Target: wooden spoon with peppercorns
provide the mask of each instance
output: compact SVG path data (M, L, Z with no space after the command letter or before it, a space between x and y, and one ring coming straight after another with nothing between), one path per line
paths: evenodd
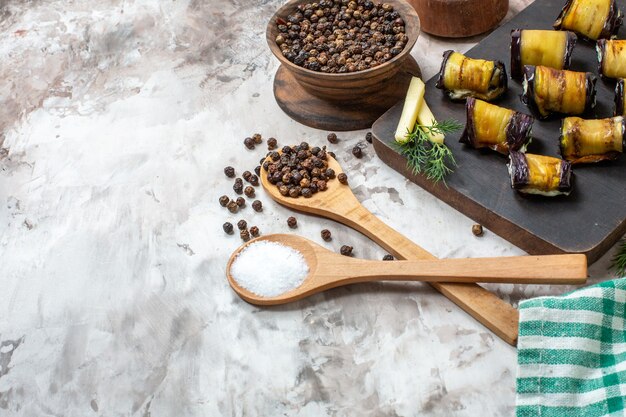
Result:
M348 184L349 180L344 184L340 183L337 178L327 178L325 191L315 193L310 198L282 196L277 187L268 180L268 167L274 162L271 156L266 159L267 165L263 164L260 177L262 185L272 199L283 205L293 209L335 220L356 230L373 240L398 259L436 259L433 255L387 225L363 207L352 192ZM509 344L516 345L518 330L519 312L512 306L487 290L475 284L463 283L431 283L431 285ZM341 167L328 152L326 156L328 168L332 169L337 177L343 172Z
M302 237L284 234L274 234L257 238L243 245L233 253L227 266L226 273L231 287L245 300L253 304L268 305L288 303L331 288L357 283L387 280L442 282L477 282L554 285L559 284L585 284L587 276L587 267L586 256L582 254L483 258L411 260L389 262L357 259L332 252ZM265 296L256 294L241 286L232 273L231 266L240 253L246 248L261 241L268 241L290 247L301 254L308 267L308 273L300 285L276 296Z

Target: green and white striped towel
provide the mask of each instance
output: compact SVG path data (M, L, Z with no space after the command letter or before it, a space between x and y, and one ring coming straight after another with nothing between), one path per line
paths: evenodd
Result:
M560 297L543 297L527 300L520 304L520 322L518 346L517 417L573 417L626 416L626 329L625 325L626 277L581 289Z

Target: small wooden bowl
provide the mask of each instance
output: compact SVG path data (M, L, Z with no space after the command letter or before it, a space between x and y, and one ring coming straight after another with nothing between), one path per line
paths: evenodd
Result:
M278 17L285 18L296 10L297 5L309 2L313 0L290 0L273 15L267 27L266 38L271 51L281 63L274 82L274 91L276 99L281 108L293 118L307 125L321 129L350 130L370 127L373 122L404 95L411 75L419 75L419 68L410 55L411 50L418 38L420 31L420 20L412 6L406 0L387 0L405 21L405 32L408 37L408 41L401 53L382 65L365 70L351 73L334 74L312 71L296 65L285 58L275 40L279 33L276 21ZM362 115L354 113L357 106Z

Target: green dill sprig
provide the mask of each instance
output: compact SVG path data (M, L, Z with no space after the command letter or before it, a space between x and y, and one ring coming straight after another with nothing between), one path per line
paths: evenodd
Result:
M610 269L613 270L615 275L619 277L623 277L626 276L626 238L623 238L618 248L611 261Z
M400 144L396 144L399 152L407 158L407 163L409 167L414 174L418 174L422 173L430 180L437 182L442 181L445 185L445 176L453 172L453 166L457 165L450 149L444 144L431 142L428 135L431 134L445 134L454 132L462 128L461 124L454 120L445 120L440 122L433 121L433 124L428 126L424 125L416 124L412 132L407 132L407 142Z

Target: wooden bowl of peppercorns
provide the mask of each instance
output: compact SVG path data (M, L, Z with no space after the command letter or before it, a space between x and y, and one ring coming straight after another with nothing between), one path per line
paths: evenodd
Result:
M277 11L269 22L266 33L268 45L281 64L274 81L274 93L279 106L293 118L309 126L330 130L351 130L370 127L375 120L405 95L411 76L420 74L419 68L410 53L420 33L420 23L417 14L406 0L388 0L382 4L368 0L322 0L315 2L308 0L291 0Z

